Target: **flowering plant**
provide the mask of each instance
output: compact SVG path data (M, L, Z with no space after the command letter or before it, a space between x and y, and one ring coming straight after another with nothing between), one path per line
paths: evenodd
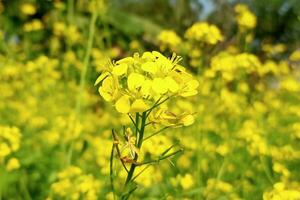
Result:
M112 164L115 149L122 164L127 173L127 177L125 181L125 187L134 182L134 172L136 167L157 162L170 157L183 150L181 149L168 154L168 152L175 146L173 145L163 152L157 159L143 162L138 161L139 152L144 141L163 131L166 127L156 132L145 137L145 130L146 126L151 124L166 125L177 127L183 125L187 126L193 123L194 119L191 113L185 113L177 115L168 110L164 103L170 98L189 97L197 94L198 81L194 79L192 75L187 72L184 67L178 64L181 58L173 54L171 58L167 58L158 52L155 51L151 52L145 52L141 57L137 53L132 57L127 57L115 62L109 62L105 69L95 82L95 86L100 83L99 92L103 99L113 104L118 112L129 116L136 131L133 133L130 128L123 128L124 145L120 150L119 146L121 142L114 129L112 132L114 142L111 157L111 178L113 187L113 171ZM136 187L128 192L122 192L121 199L127 199ZM130 170L126 169L128 164L130 164Z

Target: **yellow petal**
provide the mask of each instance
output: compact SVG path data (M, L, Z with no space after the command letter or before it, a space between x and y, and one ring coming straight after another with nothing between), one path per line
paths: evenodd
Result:
M157 67L155 63L156 62L147 62L143 64L142 63L141 68L146 72L150 72L148 73L155 74L157 71Z
M138 100L135 100L131 106L131 112L143 112L147 110L148 108L149 110L149 106L141 99L136 99Z
M142 56L143 59L151 60L155 60L155 57L152 53L148 52L144 52Z
M175 80L170 77L166 77L165 79L165 83L170 91L175 93L176 92L179 90L179 86Z
M160 53L161 52L156 51L152 51L152 55L158 58L165 58L165 59L167 58Z
M194 89L198 88L199 84L198 81L194 80L192 80L188 82L187 85L190 89Z
M195 119L194 119L193 115L189 115L191 114L184 116L180 121L182 122L184 126L188 126L194 123Z
M133 64L134 63L134 59L131 57L127 57L125 58L124 58L116 62L116 64L123 64L121 63L129 64Z
M183 97L186 97L193 96L199 93L198 92L197 90L188 90L190 91L185 91L179 94Z
M141 87L145 79L143 75L136 73L131 73L128 77L127 81L128 89L132 91L139 87Z
M165 82L164 83L164 79L160 78L155 78L154 80L153 78L152 87L153 91L158 94L162 94L166 93L168 89Z
M100 76L99 76L95 82L94 86L95 85L97 85L98 84L108 76L110 74L107 72L102 73Z
M152 84L153 83L149 80L145 80L142 85L141 90L142 91L140 91L144 98L145 97L150 96L150 91Z
M108 101L108 102L112 100L112 95L105 90L104 89L103 87L99 87L98 92L99 90L99 94L104 98L104 100Z
M127 73L128 65L124 63L117 65L114 67L113 68L112 73L118 76L119 76L123 75Z
M130 111L130 103L129 96L125 95L123 96L117 100L116 105L115 103L116 109L118 112L126 114L127 113Z

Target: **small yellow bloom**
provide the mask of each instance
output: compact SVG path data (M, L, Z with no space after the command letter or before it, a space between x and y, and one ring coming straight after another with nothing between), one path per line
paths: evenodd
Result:
M6 168L8 171L12 171L20 168L20 164L18 159L14 158L10 158L12 159L9 159L7 165L6 164Z
M183 176L180 181L180 184L184 190L187 190L193 187L194 185L194 179L192 175L191 174L187 174Z
M209 24L205 22L198 22L194 24L189 28L187 30L185 33L185 37L189 40L193 41L202 42L209 44L214 45L223 40L223 37L219 29L214 25Z
M21 5L21 12L26 15L34 15L36 12L36 8L33 4L27 3L25 3Z
M237 14L236 19L237 17L237 22L243 32L244 29L251 29L255 28L257 23L257 19L255 15L250 11L246 5L242 4L237 4L235 7L235 11Z
M164 30L157 36L157 40L159 44L161 52L162 51L164 51L168 49L172 51L176 51L181 43L181 39L174 31L170 30Z

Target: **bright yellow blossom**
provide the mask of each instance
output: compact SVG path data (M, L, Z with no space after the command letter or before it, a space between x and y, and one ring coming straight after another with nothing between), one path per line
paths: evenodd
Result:
M128 57L115 62L115 64L109 63L101 75L97 79L95 84L101 83L99 90L100 95L107 101L113 102L118 112L123 113L129 113L142 112L154 106L155 102L159 99L177 96L186 97L196 95L197 93L198 82L187 72L184 67L177 65L181 58L174 56L169 59L158 52L152 51L154 52L145 52L141 57L136 54L132 57Z
M185 33L185 38L192 41L201 42L209 44L214 45L219 42L223 40L223 37L219 29L214 25L209 24L205 22L198 22L194 24L189 28L187 30Z
M181 43L182 42L181 39L174 31L170 30L163 30L162 33L161 31L157 37L157 40L159 44L161 52L162 51L169 50L174 51L178 50L178 47Z
M25 3L21 5L21 12L26 15L34 15L36 12L36 8L33 4L27 3Z
M256 27L257 21L257 19L255 15L251 12L247 6L248 5L241 4L237 4L235 7L235 11L237 14L236 19L237 17L237 22L242 31L245 29L248 30L248 29L250 30Z

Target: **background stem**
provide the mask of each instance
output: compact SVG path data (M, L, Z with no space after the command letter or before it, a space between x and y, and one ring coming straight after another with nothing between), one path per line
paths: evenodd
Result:
M98 12L94 9L90 23L89 30L88 40L86 52L83 63L84 64L81 73L80 82L78 95L76 101L75 111L76 119L80 116L82 104L82 98L86 81L86 76L88 68L90 57L91 51L93 44L93 40L95 31L96 21L98 16ZM73 147L74 139L72 139L69 150L68 151L68 158L67 165L70 165L72 161Z

